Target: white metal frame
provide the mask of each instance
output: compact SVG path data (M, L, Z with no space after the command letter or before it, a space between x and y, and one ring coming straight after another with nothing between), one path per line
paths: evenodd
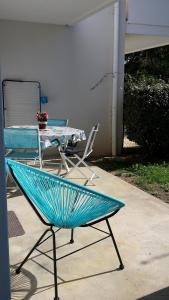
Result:
M82 157L78 156L80 155L74 154L72 152L73 157L71 158L76 158L78 162L76 163L73 162L66 154L66 150L63 150L60 146L60 151L61 161L58 172L58 174L59 176L62 170L62 167L63 165L66 170L66 175L70 175L76 168L80 174L86 179L85 186L89 181L93 186L93 179L99 178L99 177L88 165L85 161L85 160L93 151L93 147L97 132L98 132L99 128L99 124L93 126L90 132ZM90 177L86 176L86 175L79 167L81 164L87 168L92 174ZM72 166L72 169L69 169L67 162Z

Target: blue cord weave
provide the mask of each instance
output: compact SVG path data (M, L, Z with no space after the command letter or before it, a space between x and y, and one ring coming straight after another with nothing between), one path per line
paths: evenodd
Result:
M12 160L7 160L7 165L12 169L15 176L26 194L29 198L46 218L51 223L57 227L62 228L74 228L111 213L116 210L126 205L121 201L113 198L85 187L63 178L26 165Z

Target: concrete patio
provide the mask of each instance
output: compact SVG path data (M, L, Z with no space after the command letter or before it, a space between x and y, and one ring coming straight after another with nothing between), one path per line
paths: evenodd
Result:
M104 300L125 300L144 299L146 300L169 299L169 272L168 268L169 264L169 241L168 237L169 227L169 206L158 199L123 181L119 178L112 175L96 167L93 167L100 176L100 178L95 180L96 187L90 187L125 201L126 205L118 214L111 219L111 223L125 267L122 271L117 270L119 265L111 240L108 239L64 259L58 262L59 295L61 300ZM14 270L16 266L24 257L43 231L44 227L40 222L22 195L14 188L8 190L8 211L14 210L25 231L24 235L17 237L9 238L10 246L11 281L12 293L12 299L24 300L28 299L37 300L53 299L54 295L53 280L53 270L52 261L41 255L35 251L30 259L24 266L23 270L19 275L15 275ZM70 237L70 230L62 230L57 233L57 245L58 249L57 254L59 256L85 245L103 236L102 233L91 228L80 228L75 231L75 244L68 244ZM52 249L51 240L42 246L43 250L48 251ZM99 228L106 229L105 223L102 223ZM72 178L79 174L71 174ZM83 180L76 180L83 183Z

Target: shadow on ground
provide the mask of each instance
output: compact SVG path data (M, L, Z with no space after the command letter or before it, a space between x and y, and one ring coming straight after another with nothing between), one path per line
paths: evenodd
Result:
M16 274L15 271L15 267L13 266L12 265L10 269L11 277L11 300L26 300L30 299L37 289L37 280L35 276L30 272L24 269L21 270L23 271L19 274Z
M38 287L37 286L37 280L35 276L30 272L27 270L22 268L22 271L18 274L15 273L16 267L17 265L13 266L11 266L11 300L26 300L31 299L32 295L43 293L43 292L52 289L50 288L54 288L54 284L46 285ZM87 279L98 276L102 276L116 271L119 271L119 267L115 269L109 270L98 273L92 274L85 276L73 279L66 280L58 276L58 280L62 281L57 284L60 285L78 281ZM44 270L48 271L53 274L53 273L46 269ZM40 263L39 265L43 268L43 267Z
M162 289L153 293L137 299L138 300L162 300L160 299L168 300L169 298L169 287Z

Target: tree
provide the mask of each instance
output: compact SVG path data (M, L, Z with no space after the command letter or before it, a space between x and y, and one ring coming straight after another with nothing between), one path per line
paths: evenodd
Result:
M150 75L158 79L162 79L166 81L167 82L169 82L169 46L164 46L162 47L156 48L142 51L126 55L125 66L125 72L134 76L138 77L143 74L146 75Z

